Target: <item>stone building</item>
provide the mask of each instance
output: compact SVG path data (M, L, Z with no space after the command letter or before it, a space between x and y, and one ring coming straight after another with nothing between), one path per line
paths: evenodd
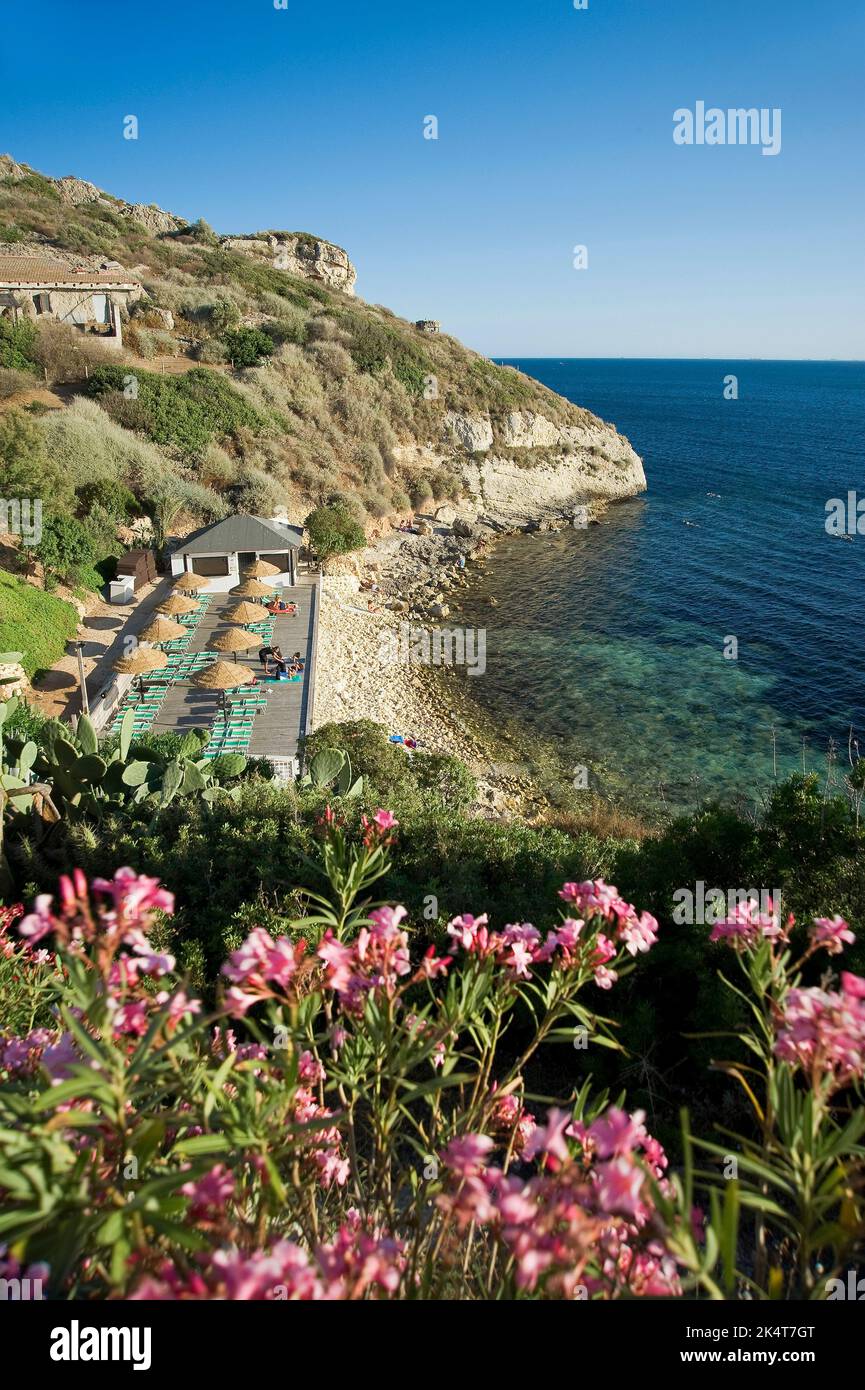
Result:
M96 335L108 345L120 348L122 344L121 311L140 298L143 292L142 284L115 262L102 262L98 267L67 263L46 253L29 254L0 254L0 317L11 317L15 322L48 318L68 324L82 332Z
M430 334L436 334L440 332L441 325L439 321L429 320L420 320L415 322L415 327L422 332Z

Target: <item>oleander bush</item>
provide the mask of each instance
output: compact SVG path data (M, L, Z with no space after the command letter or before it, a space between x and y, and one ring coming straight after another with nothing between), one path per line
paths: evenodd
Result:
M660 935L658 923L601 880L564 883L553 927L498 923L464 912L450 919L446 954L420 944L404 909L371 900L386 871L399 825L390 811L362 818L357 836L328 805L316 827L322 890L299 889L300 912L283 934L255 924L222 966L219 994L208 1007L181 978L161 938L175 901L155 880L125 869L89 885L80 870L61 879L59 897L41 895L28 915L13 904L0 919L0 1185L3 1276L41 1278L52 1299L429 1299L832 1298L843 1270L861 1252L865 1049L865 979L843 970L809 989L801 972L811 958L830 966L854 937L843 918L819 918L794 946L794 923L747 903L711 930L748 1015L740 1037L750 1063L726 1068L748 1097L753 1121L742 1134L719 1127L695 1135L683 1113L680 1162L673 1163L624 1095L565 1077L553 1105L526 1086L531 1062L546 1051L620 1052L606 1015L626 973L640 971Z

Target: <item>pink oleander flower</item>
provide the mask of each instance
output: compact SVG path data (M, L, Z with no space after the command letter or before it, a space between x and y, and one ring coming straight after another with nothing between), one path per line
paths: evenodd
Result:
M830 1093L865 1077L865 981L844 972L841 991L828 991L818 988L792 988L786 994L776 1022L775 1054L783 1061L800 1068L808 1074L815 1089L826 1089Z
M452 1139L442 1154L442 1160L450 1170L464 1177L475 1176L483 1167L487 1157L495 1146L493 1139L483 1134L473 1134Z
M99 878L93 880L93 891L107 895L113 899L115 913L119 920L135 922L147 917L153 910L159 910L171 915L174 911L174 895L160 887L158 879L136 874L131 868L125 867L117 870L112 881ZM82 876L76 883L77 896L80 901L86 896L86 882Z
M645 1112L637 1111L630 1115L615 1107L610 1107L606 1112L595 1120L589 1127L588 1132L598 1157L604 1159L630 1154L645 1141L647 1136L644 1124Z
M325 1080L325 1069L309 1050L304 1050L298 1058L298 1079L307 1084L315 1084Z
M813 947L824 947L830 955L841 954L845 943L850 945L854 944L856 939L847 922L840 915L836 915L831 918L821 917L814 917L814 924L809 933L810 940Z
M865 978L857 976L849 972L841 972L841 984L843 992L850 997L859 1000L865 999Z
M437 957L435 946L430 946L425 953L421 963L420 969L424 978L432 980L441 976L446 976L453 959L452 956Z
M394 829L400 824L390 811L383 809L379 809L372 818L373 822L382 830L386 831Z
M180 1193L190 1198L190 1214L194 1217L202 1217L221 1212L234 1195L236 1187L234 1176L224 1165L217 1164L204 1176L181 1186Z
M19 934L32 943L39 941L55 930L56 922L53 911L53 896L48 894L38 894L34 900L33 912L23 917L18 926Z
M160 991L155 997L154 1003L160 1008L168 1007L168 1022L174 1026L186 1016L201 1013L201 1001L191 998L181 989L172 994L167 991Z
M226 991L225 1002L230 1016L241 1017L260 999L272 997L277 990L283 993L287 991L302 965L306 950L306 941L293 942L285 937L275 939L262 928L255 928L222 967L222 974L232 982L232 988Z
M606 1213L624 1215L635 1220L641 1213L641 1192L645 1179L642 1169L627 1156L622 1155L600 1165L597 1171L597 1188L599 1205Z
M325 962L327 983L338 995L341 1007L347 1012L357 1014L362 1013L364 1000L369 991L380 990L392 999L397 993L400 980L411 973L407 934L399 927L406 914L404 907L384 907L370 912L370 927L362 926L354 943L347 944L337 941L330 930L326 931L316 954Z
M548 1112L546 1125L536 1124L525 1145L524 1155L528 1160L540 1154L557 1162L566 1162L570 1157L570 1152L564 1138L567 1127L572 1119L568 1113L553 1107Z
M772 899L766 902L767 912L761 912L759 904L753 898L737 903L731 915L727 918L714 924L710 936L710 941L728 941L735 949L756 944L762 938L773 939L777 938L786 939L791 922L784 928L779 924Z
M113 1034L116 1038L127 1034L136 1037L144 1036L148 1027L148 1012L147 1003L143 1000L132 1000L125 1003L111 1008Z
M490 934L487 932L488 916L484 914L476 918L469 914L465 914L454 918L448 923L447 930L453 941L465 951L484 955Z

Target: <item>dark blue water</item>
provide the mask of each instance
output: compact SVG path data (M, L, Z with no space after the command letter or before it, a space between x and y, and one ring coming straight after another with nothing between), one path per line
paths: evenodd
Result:
M474 695L499 714L518 714L527 738L553 739L568 760L593 765L602 790L631 791L633 800L680 809L709 794L757 796L780 773L797 766L823 770L830 739L838 746L838 775L844 772L850 724L865 736L863 597L865 593L865 534L846 542L827 535L826 502L853 489L865 498L865 367L859 363L568 360L515 361L513 365L619 427L644 460L649 490L643 498L612 507L599 527L553 535L517 537L501 544L468 614L488 628L488 674L471 682ZM724 400L724 377L738 377L738 400ZM725 660L724 643L731 636L738 641L738 659ZM500 601L494 610L482 602L490 592Z

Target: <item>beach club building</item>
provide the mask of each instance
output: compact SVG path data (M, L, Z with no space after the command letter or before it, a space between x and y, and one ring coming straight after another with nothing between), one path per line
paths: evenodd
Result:
M226 592L242 582L242 570L259 559L276 566L280 572L267 581L277 588L294 586L297 580L298 552L303 542L303 530L279 520L239 514L224 518L189 535L175 546L170 555L170 574L177 577L187 570L209 580L209 592Z

